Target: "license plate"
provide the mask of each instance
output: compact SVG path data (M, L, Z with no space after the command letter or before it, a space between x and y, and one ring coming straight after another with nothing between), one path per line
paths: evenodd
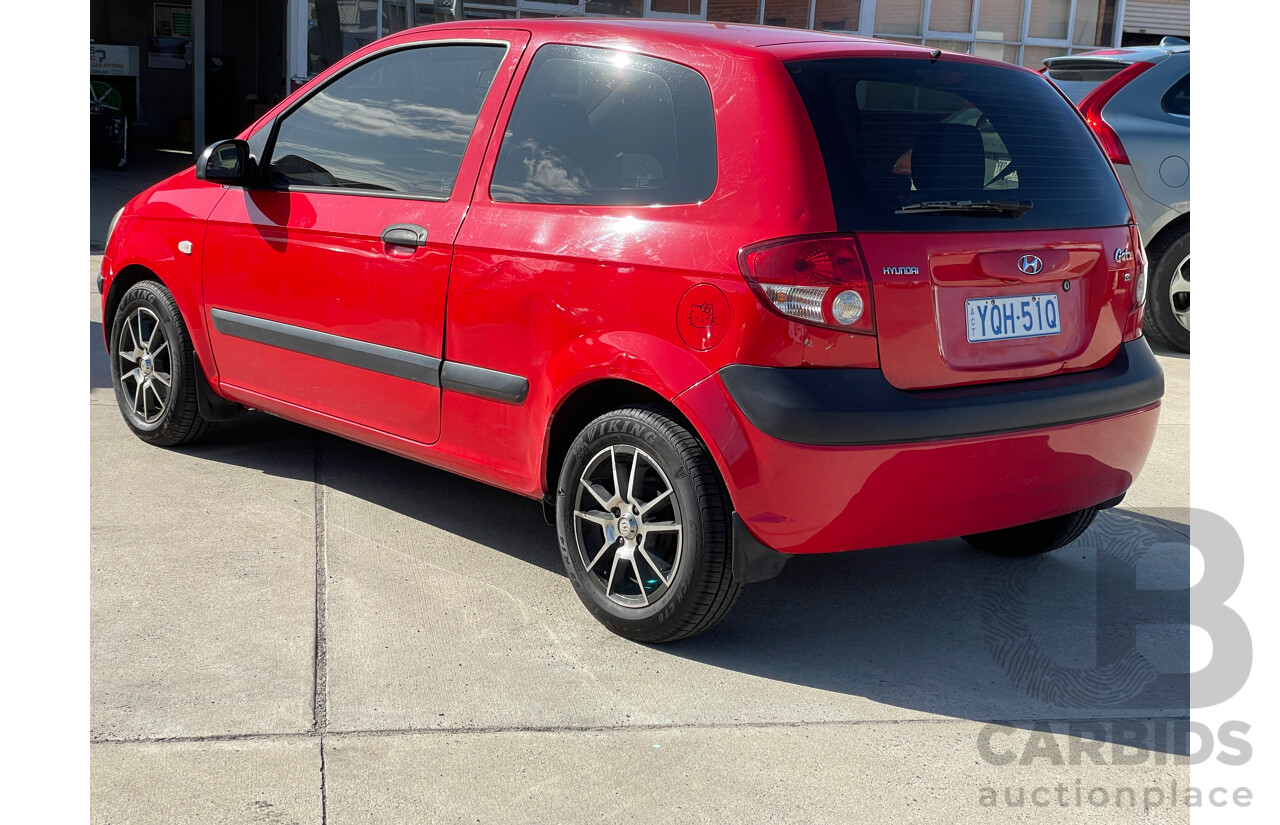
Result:
M1059 310L1058 296L1054 294L1015 296L965 300L968 342L980 342L1057 335L1061 333L1061 316Z

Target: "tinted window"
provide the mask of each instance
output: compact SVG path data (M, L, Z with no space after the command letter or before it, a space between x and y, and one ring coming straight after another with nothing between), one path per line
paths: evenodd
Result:
M571 204L635 205L693 203L709 197L716 182L716 145L710 93L706 81L691 69L658 59L604 49L551 45L537 51L518 97L498 156L490 193L496 201Z
M1129 209L1110 166L1076 112L1041 76L1010 68L968 63L911 59L843 59L797 62L788 67L806 105L823 154L841 231L974 231L1109 226L1126 223ZM905 207L944 201L966 201L1020 204L1019 210L913 211Z
M1188 74L1170 88L1162 98L1162 109L1171 114L1190 117L1190 79Z
M1072 102L1078 105L1086 95L1102 83L1129 66L1131 64L1114 61L1086 60L1074 61L1058 59L1046 68L1045 73L1063 92Z
M377 57L344 73L283 118L276 136L267 173L269 184L284 187L318 187L387 192L443 198L449 195L480 108L506 49L499 45L448 45L408 49Z

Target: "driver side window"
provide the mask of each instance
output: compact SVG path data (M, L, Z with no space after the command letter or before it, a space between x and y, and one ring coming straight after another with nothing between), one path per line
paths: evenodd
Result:
M366 61L333 80L284 117L279 126L266 171L267 185L279 189L334 189L448 199L480 109L505 52L503 45L454 44L403 49Z

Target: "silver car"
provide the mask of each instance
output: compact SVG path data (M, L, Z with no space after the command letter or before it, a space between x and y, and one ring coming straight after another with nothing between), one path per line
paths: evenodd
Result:
M1166 38L1157 46L1100 50L1047 59L1045 73L1078 108L1109 155L1131 203L1148 258L1149 289L1144 330L1154 340L1181 351L1190 352L1190 196L1189 173L1190 141L1190 44L1175 38Z

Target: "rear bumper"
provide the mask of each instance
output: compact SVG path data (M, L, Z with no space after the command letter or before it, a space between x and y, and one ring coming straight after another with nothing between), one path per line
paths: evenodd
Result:
M923 391L901 391L890 385L880 370L780 368L731 365L718 373L732 399L753 426L773 438L809 445L849 446L925 442L1020 431L1092 420L1137 410L1160 401L1164 388L1163 374L1145 339L1123 343L1110 365L1097 370L1021 381Z
M879 387L874 370L802 370L731 367L682 394L677 401L706 440L729 489L735 510L749 534L770 550L789 554L833 552L930 540L999 529L1064 514L1115 499L1130 487L1147 458L1155 433L1164 379L1145 341L1126 345L1110 367L1082 374L963 389L909 393ZM763 383L744 393L742 376L755 374ZM827 373L812 378L795 373Z

